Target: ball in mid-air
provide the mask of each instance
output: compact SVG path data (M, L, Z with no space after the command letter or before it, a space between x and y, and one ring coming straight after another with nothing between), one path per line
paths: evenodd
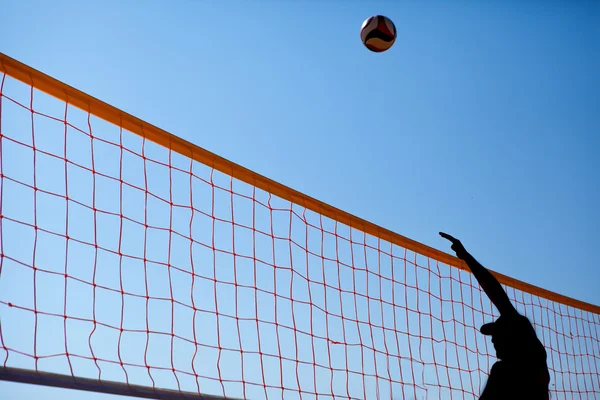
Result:
M364 45L370 50L374 52L383 52L392 47L396 39L396 29L394 23L387 17L380 15L376 15L370 17L363 22L360 33L361 39Z

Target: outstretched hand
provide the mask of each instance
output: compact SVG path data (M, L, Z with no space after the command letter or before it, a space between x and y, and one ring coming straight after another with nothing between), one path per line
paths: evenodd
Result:
M457 239L450 235L443 232L439 232L440 236L448 240L452 243L451 248L451 249L455 251L457 257L464 260L469 254L463 245L460 240Z

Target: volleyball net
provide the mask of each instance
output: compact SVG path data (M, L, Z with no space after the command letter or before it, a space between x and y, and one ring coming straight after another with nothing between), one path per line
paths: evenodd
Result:
M495 358L492 345L477 328L499 316L471 274L455 258L355 217L228 161L119 110L0 53L0 357L0 379L152 398L348 399L473 399L479 395ZM592 398L600 397L600 308L497 274L518 310L530 319L547 350L553 399Z

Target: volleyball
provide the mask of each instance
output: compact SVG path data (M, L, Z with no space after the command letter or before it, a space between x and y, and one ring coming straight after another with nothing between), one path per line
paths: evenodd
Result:
M395 41L396 37L396 29L394 23L387 17L380 15L376 15L370 17L363 22L360 33L361 39L364 45L370 50L374 52L383 52L391 48Z

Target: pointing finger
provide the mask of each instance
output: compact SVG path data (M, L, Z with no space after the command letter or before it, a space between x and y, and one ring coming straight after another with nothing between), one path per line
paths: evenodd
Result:
M440 236L450 241L454 244L458 242L458 240L452 236L443 232L439 232Z

